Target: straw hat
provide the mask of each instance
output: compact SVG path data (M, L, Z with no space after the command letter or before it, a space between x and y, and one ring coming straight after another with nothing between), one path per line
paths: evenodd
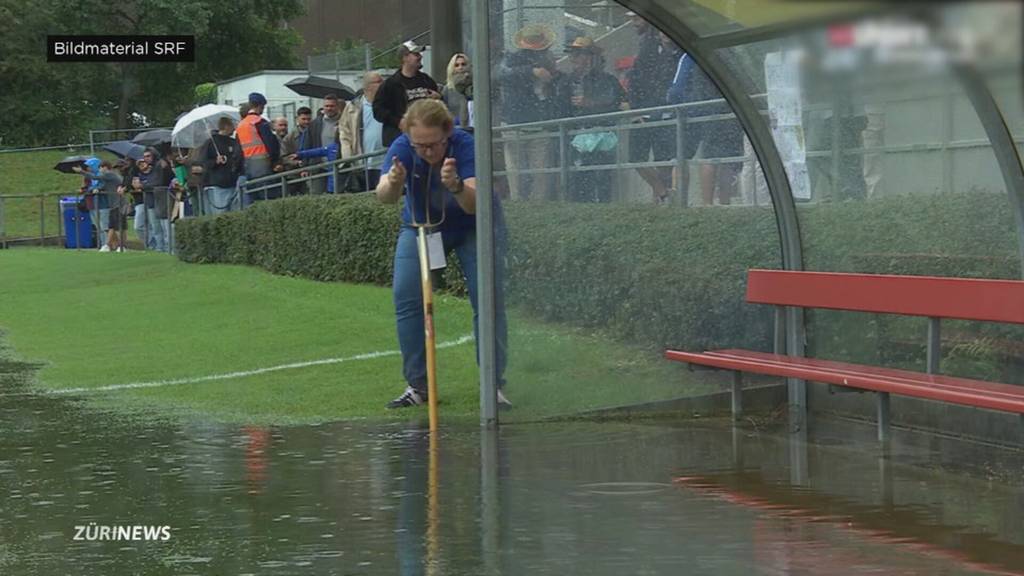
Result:
M514 35L514 42L519 49L538 51L547 50L555 41L555 33L548 26L534 23L526 25Z
M574 38L572 43L565 46L566 51L577 51L595 53L600 52L600 48L595 44L593 38L583 36Z

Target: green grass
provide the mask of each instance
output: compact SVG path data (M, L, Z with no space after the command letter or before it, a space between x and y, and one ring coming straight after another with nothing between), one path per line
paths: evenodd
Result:
M24 360L44 362L36 385L46 389L88 388L199 377L397 349L390 288L322 282L278 276L243 266L185 264L167 255L148 253L105 254L47 249L18 249L1 252L0 324L14 353ZM386 411L382 405L403 389L400 356L394 355L192 383L79 394L98 405L239 422L292 423L361 418L390 419L425 419L425 409ZM599 334L534 322L510 311L509 394L516 406L508 418L527 420L708 392L713 386L697 382L679 365L662 360L657 351L625 346ZM477 371L472 342L437 351L443 419L473 421L478 415ZM438 342L447 342L472 333L471 308L465 300L439 294L436 305Z
M45 194L74 195L82 184L82 177L53 170L55 164L68 155L88 155L89 149L85 149L8 153L0 154L0 196L29 194L34 195ZM3 219L0 223L0 227L8 238L38 238L40 234L40 204L38 198L5 198L3 202ZM45 220L44 232L47 236L56 235L58 230L58 196L44 198L42 209ZM102 159L115 160L114 155L104 152L97 156Z

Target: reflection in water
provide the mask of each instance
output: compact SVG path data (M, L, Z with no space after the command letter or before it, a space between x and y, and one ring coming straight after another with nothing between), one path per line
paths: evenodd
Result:
M418 428L345 424L272 428L170 423L86 410L71 400L24 396L0 407L0 569L3 574L509 574L727 574L940 574L1017 573L1024 569L1019 456L995 453L1014 481L941 470L949 464L967 462L984 471L985 451L922 435L896 434L889 454L879 454L868 426L816 424L811 442L793 444L784 436L686 422L677 426L579 422L508 427L498 432L445 428L432 447L429 432ZM75 541L75 525L172 527L170 541ZM800 462L803 472L795 477L789 463Z

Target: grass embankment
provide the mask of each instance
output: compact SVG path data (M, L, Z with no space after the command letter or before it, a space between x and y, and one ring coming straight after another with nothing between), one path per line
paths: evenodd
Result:
M24 195L55 194L44 199L42 207L45 224L44 232L47 237L57 235L59 228L59 195L75 195L82 184L82 176L58 172L52 168L63 158L70 155L89 155L89 149L82 149L8 153L0 154L0 195ZM7 238L38 238L40 234L40 203L38 198L8 198L3 200L3 220L0 224ZM116 160L114 156L105 152L97 155L101 159Z
M168 255L148 253L105 254L47 249L20 249L0 252L0 327L19 358L46 363L38 376L39 387L54 391L205 377L283 365L397 350L390 288L323 282L278 276L243 266L185 264ZM386 411L382 406L403 388L400 357L396 354L197 382L78 393L96 403L188 416L197 415L235 422L289 423L358 418L391 419L426 418L425 409ZM509 395L516 405L509 418L530 419L708 392L711 385L687 382L692 378L682 367L662 360L656 351L632 349L599 336L530 321L511 312ZM477 372L472 341L438 350L443 419L473 421L478 415ZM438 342L450 342L472 333L471 309L467 300L437 295Z

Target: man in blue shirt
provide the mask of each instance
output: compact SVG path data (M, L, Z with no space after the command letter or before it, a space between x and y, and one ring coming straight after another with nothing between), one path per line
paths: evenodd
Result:
M454 249L461 264L474 313L474 328L476 332L478 317L477 265L475 215L476 197L475 157L473 137L463 130L454 128L454 122L444 103L436 100L426 99L412 102L402 121L404 132L390 146L381 167L382 175L375 191L380 202L396 203L404 193L405 198L394 263L393 285L398 335L407 387L404 393L389 403L389 409L423 404L428 399L427 387L424 320L416 230L412 223L439 222L429 232L441 234L445 254ZM501 282L503 271L496 264L496 315L498 403L505 406L511 405L501 391L506 360L507 331ZM495 198L495 244L500 251L504 243L504 227L500 207Z

